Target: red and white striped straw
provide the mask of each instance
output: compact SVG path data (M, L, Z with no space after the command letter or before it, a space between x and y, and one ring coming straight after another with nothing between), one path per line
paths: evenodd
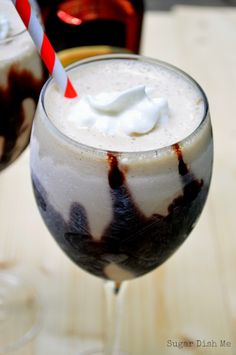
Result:
M33 40L35 45L39 52L41 57L48 69L50 73L53 77L62 91L65 97L70 98L74 98L78 96L66 72L56 54L49 40L44 32L42 27L33 10L28 0L12 0L13 3L19 15L24 23L30 34Z

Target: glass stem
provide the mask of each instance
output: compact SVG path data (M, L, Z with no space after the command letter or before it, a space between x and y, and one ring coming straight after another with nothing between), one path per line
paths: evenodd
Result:
M112 281L106 281L105 284L106 308L106 331L105 348L104 355L118 355L122 354L120 348L121 332L122 326L121 328L123 305L123 296L125 285L123 282L122 287L120 283L116 283Z

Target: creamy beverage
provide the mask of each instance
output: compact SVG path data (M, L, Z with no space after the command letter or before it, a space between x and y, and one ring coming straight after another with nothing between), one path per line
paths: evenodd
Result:
M7 0L0 0L0 170L3 169L18 157L28 143L31 129L32 121L40 90L43 84L43 79L44 75L41 61L36 51L35 47L15 9L11 1Z
M45 98L45 108L56 127L69 137L80 143L92 146L99 149L118 151L143 151L161 148L177 142L191 134L201 122L204 114L204 104L201 92L192 82L182 75L163 66L149 65L140 62L116 60L109 62L100 61L78 67L77 71L71 73L71 77L79 93L79 99L73 101L62 98L60 93L55 84L49 89ZM145 124L144 131L139 127Z
M70 71L70 76L79 94L78 99L72 100L63 97L52 80L47 83L42 92L36 115L31 141L31 165L33 186L39 209L51 233L68 256L80 266L95 275L114 280L118 282L145 274L164 262L182 243L191 231L204 205L209 187L212 163L212 133L206 98L200 87L190 78L179 70L161 62L136 56L119 56L98 57L79 62Z

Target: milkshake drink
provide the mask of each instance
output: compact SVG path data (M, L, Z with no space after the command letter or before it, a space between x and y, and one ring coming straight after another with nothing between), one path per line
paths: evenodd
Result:
M113 55L93 58L79 62L70 69L69 74L79 94L78 100L64 99L52 79L47 83L42 92L37 111L31 141L31 167L34 192L40 212L51 233L64 251L74 262L85 270L97 276L113 280L118 282L140 276L152 270L165 261L179 247L189 234L197 221L206 199L210 183L212 164L212 135L207 100L201 88L188 76L174 67L158 61L130 55Z
M26 30L13 5L10 0L0 0L0 170L4 169L7 165L14 161L28 144L34 114L40 91L43 84L43 68L41 62L34 45Z

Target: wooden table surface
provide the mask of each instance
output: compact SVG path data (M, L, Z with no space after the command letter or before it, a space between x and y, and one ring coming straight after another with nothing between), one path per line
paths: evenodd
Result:
M209 197L203 213L194 231L181 248L161 267L148 275L129 283L123 291L124 295L121 317L121 342L129 355L209 354L236 355L236 214L236 68L236 8L194 7L178 6L170 12L148 12L145 17L142 50L143 54L169 62L188 72L202 85L209 99L215 140L215 151L214 172ZM43 224L34 202L29 175L29 153L27 149L20 158L0 176L0 265L3 271L12 268L22 275L26 274L30 283L35 286L42 302L42 327L36 338L13 355L77 355L82 353L83 346L91 337L99 342L103 340L105 332L105 305L103 285L102 281L80 270L67 258L55 243ZM168 341L194 341L201 340L201 346L184 347L183 349L168 345ZM203 341L207 344L218 345L205 347ZM15 317L21 317L16 311Z

